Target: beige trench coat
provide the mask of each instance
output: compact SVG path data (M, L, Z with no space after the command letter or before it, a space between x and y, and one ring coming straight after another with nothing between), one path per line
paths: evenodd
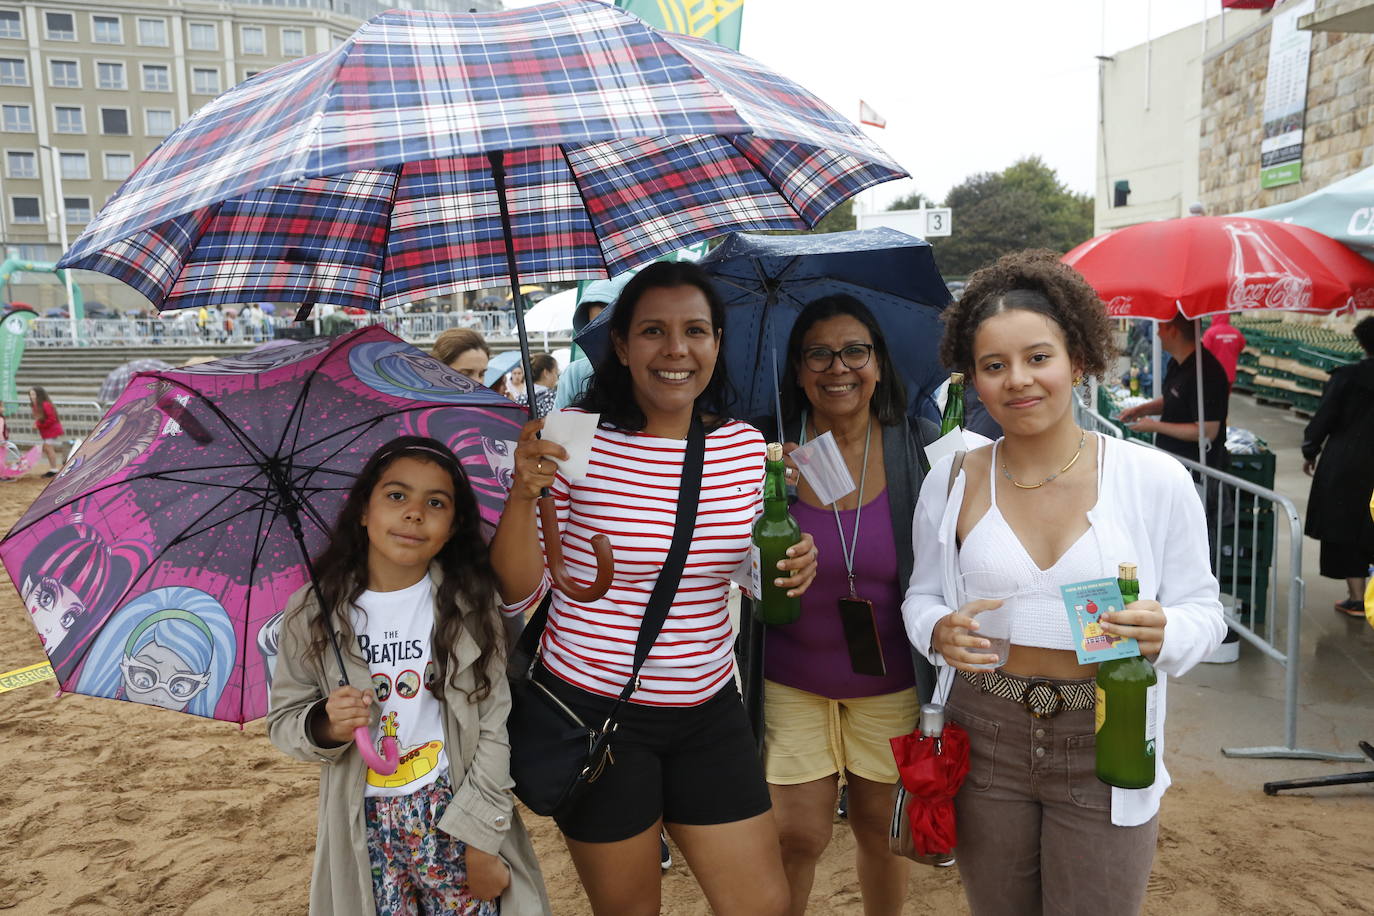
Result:
M339 683L333 651L327 649L321 663L304 660L309 640L308 623L320 611L308 585L292 596L284 614L268 719L269 737L278 748L294 758L321 763L317 840L310 895L310 912L316 916L376 916L367 851L364 806L365 765L351 742L335 749L316 746L305 726L311 710ZM474 847L501 857L511 870L511 884L501 898L502 916L541 916L551 913L541 873L525 828L514 808L505 722L510 708L504 652L494 654L490 667L492 688L487 699L472 705L463 691L475 685L473 665L480 647L465 628L455 651L458 687L445 683L444 698L451 714L443 717L453 797L438 825L440 829ZM352 647L341 645L351 685L370 685L370 673ZM380 716L379 705L372 705L374 735ZM436 566L431 572L437 590L441 576Z

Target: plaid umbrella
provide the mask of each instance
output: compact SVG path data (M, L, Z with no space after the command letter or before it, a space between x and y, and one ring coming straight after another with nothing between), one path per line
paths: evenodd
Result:
M161 370L171 368L171 364L157 359L146 358L131 360L116 367L107 374L100 387L97 398L101 404L111 404L118 398L135 374L139 372Z
M746 57L704 40L656 31L629 13L595 0L565 0L517 11L471 14L391 11L372 18L338 48L277 67L236 86L201 109L141 164L62 258L61 265L103 272L136 288L162 310L261 300L379 308L455 290L616 274L668 251L735 229L806 229L841 202L867 187L907 174L848 120L795 84Z

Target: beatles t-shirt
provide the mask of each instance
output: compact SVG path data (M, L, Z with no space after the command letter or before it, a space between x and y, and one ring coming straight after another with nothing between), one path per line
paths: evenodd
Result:
M434 620L434 584L428 575L411 587L391 592L364 591L355 603L354 624L359 654L367 664L375 694L381 709L381 727L372 737L379 754L383 734L394 735L399 746L400 763L395 773L385 777L368 768L365 791L367 797L408 795L434 782L448 767L442 724L443 705L434 695L435 666L431 656L431 637Z

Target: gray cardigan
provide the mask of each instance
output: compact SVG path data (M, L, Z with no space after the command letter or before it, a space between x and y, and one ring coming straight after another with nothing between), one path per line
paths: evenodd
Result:
M920 444L938 439L938 428L928 421L907 418L906 422L882 428L887 497L891 518L893 542L898 562L898 573L903 592L912 575L913 563L912 522L924 475L924 456ZM756 739L761 743L763 734L763 666L766 627L753 619L751 602L745 595L741 601L740 628L736 649L746 706L755 730ZM922 702L928 701L935 687L935 671L927 659L913 648L912 653L919 696ZM757 419L752 423L771 441L776 441L776 421L770 417ZM799 442L801 417L787 421L783 441Z

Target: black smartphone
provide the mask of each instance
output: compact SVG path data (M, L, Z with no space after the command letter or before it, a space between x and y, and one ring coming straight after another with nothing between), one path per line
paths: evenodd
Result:
M853 671L857 674L884 676L886 672L872 601L860 598L840 598L839 603L840 616Z

